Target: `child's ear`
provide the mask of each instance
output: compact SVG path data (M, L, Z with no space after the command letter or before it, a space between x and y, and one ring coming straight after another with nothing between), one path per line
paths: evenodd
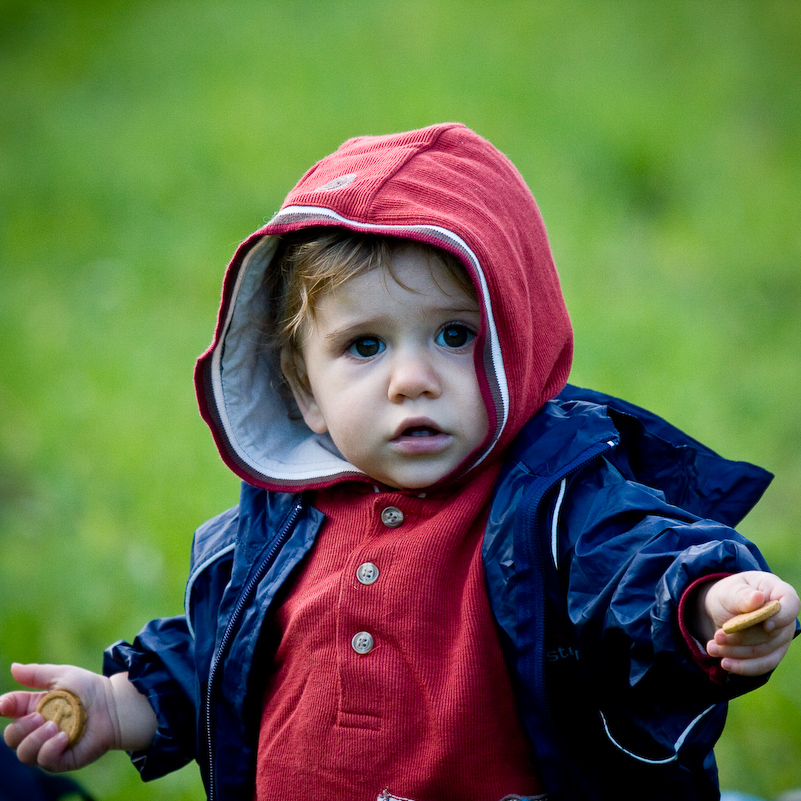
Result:
M310 429L316 433L321 434L325 433L328 429L321 411L310 391L308 392L290 385L297 404L305 422Z
M310 385L303 360L299 354L282 352L281 357L281 368L300 412L307 426L314 432L320 434L326 433L327 426L319 406L316 402Z

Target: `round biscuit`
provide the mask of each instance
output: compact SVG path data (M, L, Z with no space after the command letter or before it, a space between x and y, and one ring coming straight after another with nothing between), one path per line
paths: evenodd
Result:
M55 690L48 693L40 700L36 711L43 715L45 719L54 721L59 727L59 729L67 734L69 739L69 747L74 746L81 738L86 727L87 713L79 697L74 693L68 690Z
M722 627L723 631L728 634L739 632L756 625L768 619L780 611L781 605L778 600L774 600L751 612L735 616L726 622Z

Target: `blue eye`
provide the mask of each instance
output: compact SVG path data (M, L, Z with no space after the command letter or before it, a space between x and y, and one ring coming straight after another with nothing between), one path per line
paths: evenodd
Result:
M347 349L350 354L363 358L368 358L376 355L384 350L386 346L381 340L375 337L363 337L353 341Z
M472 342L475 338L475 333L465 325L458 323L451 323L444 326L437 335L436 340L438 345L449 348L461 348Z

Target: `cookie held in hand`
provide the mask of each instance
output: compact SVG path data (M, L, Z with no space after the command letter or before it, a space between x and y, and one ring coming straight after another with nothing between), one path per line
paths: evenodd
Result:
M723 631L727 634L739 632L756 625L768 619L780 611L781 605L778 600L774 600L751 612L738 615L727 621L722 627Z
M60 730L66 733L69 739L69 747L76 745L82 737L86 726L87 714L78 696L69 690L55 690L48 693L40 700L36 711L40 713L45 719L54 721L58 725Z

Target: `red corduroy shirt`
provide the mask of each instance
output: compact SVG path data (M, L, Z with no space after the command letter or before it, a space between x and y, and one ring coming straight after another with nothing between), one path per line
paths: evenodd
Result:
M293 581L276 615L279 643L265 693L259 740L256 801L284 801L288 796L324 798L328 801L374 801L381 792L416 801L496 801L509 793L536 794L539 789L487 598L481 554L481 543L492 488L499 469L488 467L457 491L424 497L375 490L364 485L344 485L319 493L313 503L328 516L310 555Z

